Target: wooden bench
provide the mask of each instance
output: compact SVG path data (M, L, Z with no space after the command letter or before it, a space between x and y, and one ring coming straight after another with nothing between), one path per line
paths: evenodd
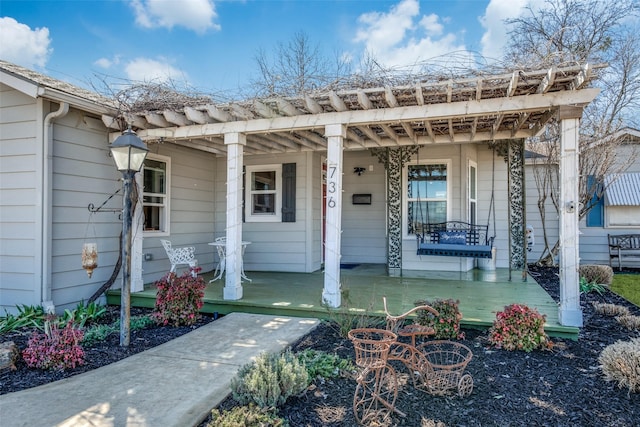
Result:
M640 234L634 234L614 235L608 234L609 256L609 262L611 267L613 258L618 258L618 266L619 270L622 270L622 258L636 258L640 259Z
M416 233L418 246L417 255L455 256L459 257L492 258L493 237L488 237L488 225L478 225L460 221L448 221L439 223L428 223L422 224L421 233Z

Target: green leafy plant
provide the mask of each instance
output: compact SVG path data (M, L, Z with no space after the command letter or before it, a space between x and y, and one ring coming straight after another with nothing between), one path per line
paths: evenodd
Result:
M338 355L310 349L307 349L296 354L299 361L305 366L310 380L319 377L326 378L326 379L340 376L342 372L352 372L356 369L350 360L340 358Z
M451 299L442 300L438 299L431 302L426 300L419 300L415 302L415 306L428 305L438 311L439 315L437 316L425 310L418 311L415 322L423 326L432 327L435 331L434 339L464 339L464 334L460 329L460 321L462 318L462 314L459 309L459 301Z
M82 342L83 346L89 346L101 341L103 341L110 335L114 333L119 333L120 325L120 320L117 320L109 325L100 324L92 325L85 330ZM131 331L143 329L149 326L157 324L156 322L150 315L145 315L141 316L132 316L130 320L130 329Z
M602 295L606 289L605 286L596 282L589 282L586 277L581 277L579 281L580 291L582 293L587 294L592 292L596 292L600 295Z
M5 309L5 316L0 319L0 334L14 331L23 328L34 328L44 330L44 326L46 315L42 306L16 305L16 309L18 313L14 315L9 313Z
M287 422L278 416L275 408L259 408L253 403L248 406L238 406L226 411L220 411L216 409L212 410L212 418L206 427L283 427L288 426Z
M503 311L497 313L495 321L489 331L489 342L496 347L508 350L523 350L530 353L533 349L548 347L552 345L544 331L545 316L523 304L512 304L505 307Z
M231 385L234 399L241 404L255 403L260 407L277 407L285 403L290 396L296 395L305 390L309 382L309 377L305 366L294 356L290 350L286 350L283 354L267 353L261 353L255 361L240 368L236 377L232 378Z
M619 341L604 348L599 357L599 362L604 375L607 381L615 381L620 388L627 388L629 393L636 392L640 392L640 338L635 338L630 341Z
M93 301L85 306L84 301L82 301L77 304L76 308L72 310L66 309L59 320L60 324L67 324L70 320L81 328L83 328L87 325L100 319L106 312L106 307L103 306Z
M84 352L80 344L83 338L83 331L75 327L72 321L65 326L61 330L53 318L45 322L45 333L37 331L33 332L28 342L27 348L22 352L22 356L27 366L42 369L48 369L63 370L75 367L84 364Z
M199 310L203 307L204 290L206 286L204 279L200 276L194 277L190 270L179 277L174 273L171 272L167 274L160 280L156 282L157 292L154 317L159 324L176 326L185 325L192 325L197 321ZM197 268L191 270L197 272L201 269Z

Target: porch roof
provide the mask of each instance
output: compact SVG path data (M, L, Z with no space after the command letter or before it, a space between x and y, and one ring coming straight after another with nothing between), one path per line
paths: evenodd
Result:
M461 79L417 82L413 84L379 87L356 87L339 90L318 91L291 98L278 97L220 104L206 104L161 110L125 113L120 116L102 115L103 121L109 128L120 131L131 125L146 143L169 142L223 156L227 155L223 135L230 133L246 133L245 154L259 154L326 150L325 125L342 124L348 126L343 148L350 150L420 144L464 143L529 137L538 134L562 106L583 107L594 99L599 89L588 88L596 71L605 65L585 65L539 70L518 70L508 73ZM114 140L121 132L114 132L109 137Z

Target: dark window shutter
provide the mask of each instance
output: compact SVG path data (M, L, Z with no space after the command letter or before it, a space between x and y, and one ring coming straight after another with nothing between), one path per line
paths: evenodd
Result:
M282 197L282 222L295 222L296 200L296 163L287 163L282 165L282 184L283 188Z
M601 191L601 184L596 184L594 175L589 175L587 178L587 184L588 188L594 188L594 193L592 197L591 203L592 207L587 213L586 220L586 227L604 227L604 197L598 197L598 192Z

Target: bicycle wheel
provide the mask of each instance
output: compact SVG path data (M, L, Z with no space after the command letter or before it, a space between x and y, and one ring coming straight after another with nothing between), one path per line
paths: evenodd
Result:
M389 364L381 368L365 369L360 375L357 380L357 385L354 397L353 406L354 414L359 424L369 424L374 421L382 421L388 419L392 411L395 411L395 402L397 398L398 390L397 376L395 371Z

